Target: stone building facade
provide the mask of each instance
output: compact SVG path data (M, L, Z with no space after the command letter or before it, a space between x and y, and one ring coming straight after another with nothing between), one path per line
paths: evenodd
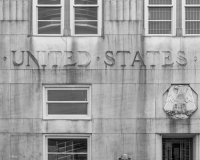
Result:
M120 159L143 160L200 160L200 113L199 107L200 82L200 24L200 1L190 0L31 0L0 0L0 108L0 160L7 160L97 160L116 160Z

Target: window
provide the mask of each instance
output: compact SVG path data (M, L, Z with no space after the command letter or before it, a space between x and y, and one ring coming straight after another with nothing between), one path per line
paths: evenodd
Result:
M37 8L33 9L37 11L36 12L34 15L34 20L35 20L33 24L34 26L34 34L43 35L61 35L63 31L63 13L62 15L63 9L63 0L35 0L33 1L34 5L33 6Z
M200 33L200 1L194 0L185 0L184 3L184 8L183 19L186 21L182 24L184 25L183 27L184 33L182 34L187 35L192 35L196 34L199 35Z
M91 144L89 135L44 135L44 159L47 160L90 160L90 144Z
M64 36L62 35L68 36L72 35L73 36L99 36L101 35L102 25L102 0L34 0L33 3L33 33L34 35L51 36Z
M80 85L75 86L70 85L68 86L44 86L44 93L45 97L44 102L44 119L90 119L91 115L91 109L90 90L90 86L86 86Z
M148 0L144 2L148 3L146 4L145 21L145 29L146 27L145 34L148 35L174 35L175 33L175 0Z
M101 29L101 0L74 0L71 2L73 2L71 6L72 13L71 18L72 19L71 24L72 35L78 35L76 36L83 35L91 35L89 36L96 35L100 35Z

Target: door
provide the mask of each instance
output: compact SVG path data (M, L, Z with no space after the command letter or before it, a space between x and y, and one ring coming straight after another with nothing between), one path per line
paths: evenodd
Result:
M191 154L191 139L165 139L164 137L163 142L163 160L192 160L191 157L190 152Z

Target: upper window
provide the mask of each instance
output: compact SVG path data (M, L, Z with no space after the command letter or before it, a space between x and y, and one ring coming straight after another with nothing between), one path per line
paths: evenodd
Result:
M63 13L62 15L63 9L63 0L34 0L35 6L36 14L34 14L35 18L34 25L34 34L43 35L61 35L63 31Z
M44 159L47 160L89 160L90 158L90 135L44 135L44 150L44 157L45 155Z
M85 35L90 35L88 36L96 35L100 35L101 31L101 0L75 0L71 1L73 2L71 6L71 25L72 35L78 35L76 36Z
M45 86L44 89L44 93L45 97L44 102L44 118L47 119L88 119L91 117L90 96L90 86L84 86L80 85L82 86Z
M80 36L99 36L101 35L102 23L101 19L102 17L102 8L101 6L102 0L46 0L34 0L33 3L33 12L34 10L33 17L34 21L33 22L33 34L36 35L44 35L57 36L55 35L61 36L65 35Z
M183 19L186 21L183 24L184 35L195 35L193 34L199 35L200 33L200 1L198 0L185 0L184 3L184 7L183 12L184 10L183 17L184 15Z
M175 5L174 7L175 0L147 0L145 17L146 17L145 25L146 31L146 35L174 35L175 31L175 14L174 9L175 11Z

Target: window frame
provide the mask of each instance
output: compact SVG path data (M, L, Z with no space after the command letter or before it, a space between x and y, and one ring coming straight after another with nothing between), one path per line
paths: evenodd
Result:
M146 0L144 1L145 5L145 14L144 12L145 16L144 15L145 19L144 25L145 29L145 36L158 36L156 37L163 36L175 36L176 34L176 1L174 0L172 0L172 4L170 5L164 5L166 4L160 5L155 5L155 4L153 5L149 4L149 0ZM151 7L159 7L157 8L166 7L171 7L172 9L172 21L171 19L172 25L172 29L171 34L149 34L149 18L148 20L149 12L149 8Z
M44 94L43 101L43 119L83 119L87 120L91 119L91 85L44 85L43 88L43 96ZM63 103L87 103L87 114L73 114L75 115L70 114L66 114L60 115L56 114L54 115L50 115L48 114L48 110L47 91L50 90L81 90L79 89L86 90L87 92L87 101L63 101ZM58 101L51 101L53 102L51 103L55 102L54 103ZM62 102L61 100L60 104Z
M46 5L44 4L40 5L39 3L38 5L38 0L33 0L33 35L44 36L63 36L64 28L64 0L60 0L61 3L60 4L50 5L46 4ZM51 8L56 7L60 7L61 9L61 20L60 18L61 26L61 30L60 34L38 34L38 8L41 7L48 7L46 8L50 7L49 8L53 7Z
M192 7L198 8L199 7L200 9L200 3L199 5L195 4L186 5L186 0L183 0L182 11L182 22L183 32L183 36L200 36L200 32L199 34L186 34L186 27L185 22L186 24L186 18L185 20L186 16L185 17L186 13L185 15L186 10L186 7L189 7L187 8ZM190 20L193 21L199 21L200 23L200 20Z
M92 37L101 36L102 32L102 0L97 0L98 3L94 5L77 5L73 2L76 0L71 0L70 3L71 1L70 6L70 24L71 32L71 36L77 36L90 37L90 36ZM98 26L97 24L98 28L97 30L99 32L96 34L75 34L75 15L74 17L75 13L75 7L97 7L98 13L98 17L97 15L98 19L97 18Z
M89 134L43 134L43 154L44 152L43 156L44 160L48 160L48 139L87 139L87 160L91 160L91 148L92 150L91 143L92 145L91 140L91 135Z

